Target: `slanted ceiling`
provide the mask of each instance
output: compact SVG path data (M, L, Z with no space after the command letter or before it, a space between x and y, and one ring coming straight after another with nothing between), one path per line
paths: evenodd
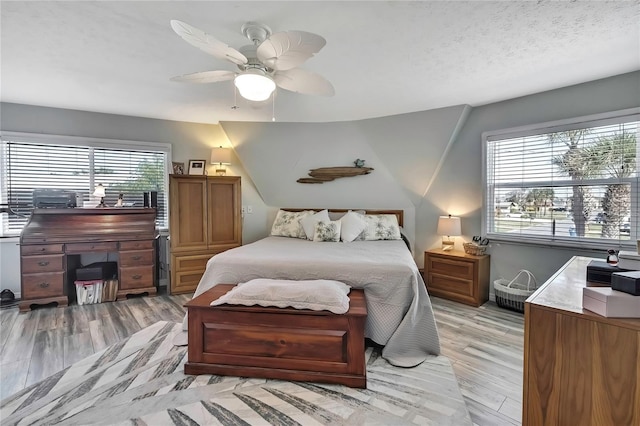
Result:
M361 208L408 208L419 206L440 168L441 164L470 110L469 106L461 105L441 109L356 121L332 123L266 123L222 122L222 126L244 167L254 183L266 205L275 206ZM375 168L372 174L341 179L320 185L296 183L298 178L306 176L310 169L335 166L352 166L355 159L366 159L366 166Z

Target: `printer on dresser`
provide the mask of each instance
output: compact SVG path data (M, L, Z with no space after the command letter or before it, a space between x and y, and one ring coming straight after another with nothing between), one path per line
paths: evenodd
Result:
M155 226L156 209L152 208L35 208L20 237L21 255L21 300L19 307L22 312L28 310L34 305L48 304L54 302L61 306L66 305L75 298L74 276L76 270L80 265L80 254L100 252L117 253L119 288L117 295L118 299L123 298L130 294L146 293L150 295L156 294L156 271L157 233Z

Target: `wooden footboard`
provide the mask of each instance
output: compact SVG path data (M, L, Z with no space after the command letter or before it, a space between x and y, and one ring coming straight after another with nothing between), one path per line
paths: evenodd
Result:
M366 388L366 369L364 355L364 325L367 313L363 289L352 289L350 293L350 307L347 313L340 315L325 311L300 310L291 308L231 305L210 306L211 301L216 300L233 288L234 284L220 284L185 304L188 310L188 361L185 365L185 374L213 374L282 379L296 381L312 381L341 384L352 387Z

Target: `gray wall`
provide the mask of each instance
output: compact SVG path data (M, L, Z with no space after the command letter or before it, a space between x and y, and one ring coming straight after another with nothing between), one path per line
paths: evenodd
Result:
M232 147L220 125L191 123L70 110L23 105L7 103L1 103L0 108L0 130L9 131L126 140L168 143L172 145L172 161L188 163L188 159L205 159L209 161L211 148L217 146ZM228 168L228 174L242 176L242 185L243 205L252 205L254 213L246 216L243 222L243 241L251 242L262 237L263 230L266 219L264 204L238 158L234 157L232 166ZM214 175L213 166L207 165L208 173Z
M640 71L474 108L460 106L360 121L316 124L284 123L221 123L228 136L266 203L273 208L279 206L365 208L403 208L407 214L405 225L415 248L414 255L419 266L423 266L423 251L441 245L436 233L438 215L449 214L462 216L462 237L457 240L457 248L462 249L461 244L481 232L483 180L482 171L482 132L563 119L634 107L640 105ZM559 248L493 243L490 248L491 260L491 282L500 277L511 278L521 269L530 269L542 283L573 255L604 257L603 253ZM321 185L301 185L294 182L310 168L348 164L356 158L364 158L375 170L371 175L345 179Z
M273 209L280 207L327 208L403 209L405 213L404 229L410 241L415 241L415 208L421 203L423 195L434 178L440 162L468 114L469 106L457 106L447 108L360 121L329 123L262 123L226 122L220 123L266 204ZM351 166L357 158L367 160L365 165L374 169L369 175L343 178L321 184L297 184L297 179L305 177L310 169L337 166Z
M217 145L233 146L238 159L229 172L243 177L243 205L252 205L254 214L245 216L243 238L245 244L268 234L275 210L279 207L394 208L405 209L405 227L413 243L416 262L423 266L423 250L440 246L436 228L438 216L447 213L461 216L463 236L456 243L459 250L462 242L481 232L482 184L482 132L640 106L640 71L610 78L474 108L465 105L360 121L331 123L248 123L226 122L219 125L197 124L8 104L1 104L1 129L6 130L132 140L167 142L172 144L174 162L208 158L210 148ZM572 256L577 254L603 257L602 253L580 252L576 250L493 243L490 248L492 281L500 276L511 277L521 268L530 269L541 283ZM376 169L370 175L341 179L320 185L307 185L295 183L311 168L348 165L357 158L366 159L366 165ZM0 250L1 262L0 287L7 288L7 265L15 256L15 246L5 243Z
M422 205L417 212L417 233L420 237L416 245L425 248L437 245L437 237L433 237L436 227L436 218L444 209L462 215L462 230L466 241L470 241L470 236L480 234L481 230L482 186L482 145L481 136L482 132L631 108L640 106L640 71L618 76L478 107L473 109L446 159L443 167ZM602 252L588 252L548 247L537 247L502 243L490 245L492 282L499 277L512 278L519 269L530 269L541 283L547 279L573 255L583 255L606 258Z
M232 147L220 125L191 123L107 114L52 108L6 103L1 103L0 108L0 130L7 131L49 134L98 138L168 143L172 145L172 160L187 163L189 159L205 159L209 161L211 148L217 146ZM242 176L242 203L253 207L253 213L243 218L243 242L248 243L263 237L267 222L267 210L253 183L236 156L228 169L227 174ZM20 289L19 254L16 237L9 239L0 239L0 289L8 288L19 295ZM207 166L209 174L214 174L212 165Z

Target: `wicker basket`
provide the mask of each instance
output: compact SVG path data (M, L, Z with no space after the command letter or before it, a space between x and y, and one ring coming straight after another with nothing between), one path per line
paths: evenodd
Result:
M463 243L463 246L465 253L478 256L483 255L487 247L488 246L483 246L472 243Z
M524 311L524 303L529 296L534 293L538 286L534 275L530 272L526 270L520 270L511 281L502 278L494 281L494 290L497 304L501 307L523 313ZM523 273L527 278L527 283L517 281L522 278Z

